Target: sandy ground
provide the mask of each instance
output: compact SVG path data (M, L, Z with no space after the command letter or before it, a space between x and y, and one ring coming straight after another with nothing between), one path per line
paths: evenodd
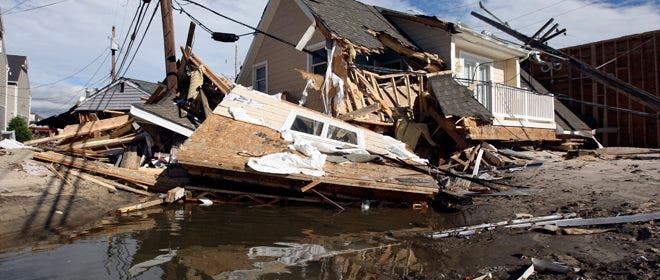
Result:
M65 183L54 175L46 168L46 164L32 160L32 152L28 150L16 149L12 150L0 150L0 226L0 252L35 241L59 237L51 233L62 233L68 230L77 230L111 212L121 205L137 202L137 196L123 192L109 193L106 189L81 180L71 180L71 186Z
M376 275L380 279L468 279L492 272L494 279L517 279L530 264L532 258L563 262L572 269L569 274L538 274L531 279L659 279L660 242L659 227L656 222L601 227L612 231L604 233L585 235L562 235L526 230L497 230L486 232L467 238L453 237L435 240L420 236L416 231L396 237L413 250L415 263L422 263L423 270L408 270L406 274L397 273L395 267L410 267L405 258L394 262L386 262L380 267L378 261L386 254L377 251L375 258L366 258L358 254L351 257L353 265L358 265L358 276ZM634 214L660 211L660 207L657 202L660 191L660 161L657 156L644 155L635 159L619 159L614 155L603 155L598 158L589 156L568 160L563 159L555 153L539 152L533 154L546 162L542 167L509 174L514 177L506 182L523 188L519 188L530 196L494 197L475 197L472 205L460 207L461 211L451 215L449 219L439 219L427 225L435 230L447 229L458 226L509 220L517 213L524 213L536 216L573 212L583 218ZM609 153L622 152L615 149Z

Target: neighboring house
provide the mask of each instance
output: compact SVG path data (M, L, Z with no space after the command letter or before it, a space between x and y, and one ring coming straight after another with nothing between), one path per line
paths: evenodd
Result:
M2 23L2 19L0 16L0 131L6 130L8 123L13 117L18 116L22 117L28 122L31 112L31 94L28 73L28 60L26 56L12 55L6 55L4 37L4 27Z
M101 119L117 115L125 114L129 112L132 104L143 104L157 88L159 84L124 77L120 77L115 81L93 93L81 102L74 111L80 115L81 121L87 117L93 115Z
M528 58L528 51L472 30L461 25L422 15L414 15L367 5L353 0L270 0L267 5L257 28L297 46L295 48L257 32L236 82L270 94L283 93L289 101L304 103L306 107L325 112L358 124L381 127L380 131L392 131L397 119L412 117L417 122L428 122L426 99L435 97L441 116L432 115L432 120L439 123L458 144L461 140L457 135L474 140L557 140L554 101L552 94L543 94L521 87L520 61ZM327 86L332 91L314 90L308 86L311 73L330 78L335 76L343 82ZM301 75L296 68L310 73ZM330 60L332 70L326 71ZM304 99L304 91L310 95Z
M7 119L10 120L16 116L22 116L27 122L30 116L31 100L31 95L28 74L28 65L26 56L11 55L7 55L8 66L9 70L7 77L7 95L8 105L6 109Z
M578 113L596 130L597 138L606 146L630 146L656 148L660 147L660 119L655 111L630 98L628 94L613 89L586 76L565 62L561 68L550 71L539 65L532 65L531 74L550 91L564 94L563 102L574 112ZM660 97L660 30L648 32L593 42L561 49L561 51L578 59L642 90Z

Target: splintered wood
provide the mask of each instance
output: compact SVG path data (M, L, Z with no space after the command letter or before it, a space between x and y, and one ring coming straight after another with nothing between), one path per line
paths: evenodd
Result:
M267 127L236 121L227 117L213 115L205 121L182 147L177 159L190 171L201 168L209 168L219 172L240 172L242 180L250 177L259 179L259 184L266 184L274 178L284 178L302 182L317 181L326 185L417 194L433 194L437 192L437 186L433 178L426 174L397 166L365 163L353 163L346 165L341 165L327 162L324 167L327 176L319 177L309 176L300 174L292 175L280 175L259 173L246 167L247 162L251 156L258 156L280 152L287 149L289 144L281 139L280 133ZM217 142L216 139L225 139Z

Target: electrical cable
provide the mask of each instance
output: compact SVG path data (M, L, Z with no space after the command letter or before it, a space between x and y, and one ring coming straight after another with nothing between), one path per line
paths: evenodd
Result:
M145 29L136 49L128 64L126 68L121 76L125 76L127 72L139 51L142 44L151 25L156 13L159 9L159 5L156 5L150 18ZM160 1L161 0L157 1L160 2Z
M68 1L70 0L62 0L60 1L51 3L34 7L25 9L23 10L16 11L14 12L2 13L2 15L10 15L25 12L39 9L44 8L58 4Z
M32 87L32 89L34 89L42 87L56 84L65 80L67 80L75 76L83 71L90 66L95 62L102 57L103 53L104 55L108 49L108 47L104 48L102 53L100 54L89 63L77 71L70 75L53 82L42 84Z
M146 6L142 5L140 12L129 42L128 46L124 55L121 59L121 61L120 65L117 70L117 73L121 73L127 60L129 56L136 38L137 34L138 34L143 22L151 2L148 2Z

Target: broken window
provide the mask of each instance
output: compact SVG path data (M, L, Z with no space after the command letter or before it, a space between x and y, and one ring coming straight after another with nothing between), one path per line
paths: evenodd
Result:
M253 67L253 89L257 90L258 91L266 93L267 91L267 65L265 62L260 64Z
M294 120L291 126L291 130L300 132L317 136L320 136L322 132L323 124L322 122L308 118L298 115Z
M328 136L327 138L338 141L356 145L358 144L357 137L358 139L357 133L353 131L331 125L329 125L328 130Z
M313 55L310 55L310 71L315 74L324 75L325 75L326 70L327 66L327 50L323 47L320 48L320 49L313 51Z

